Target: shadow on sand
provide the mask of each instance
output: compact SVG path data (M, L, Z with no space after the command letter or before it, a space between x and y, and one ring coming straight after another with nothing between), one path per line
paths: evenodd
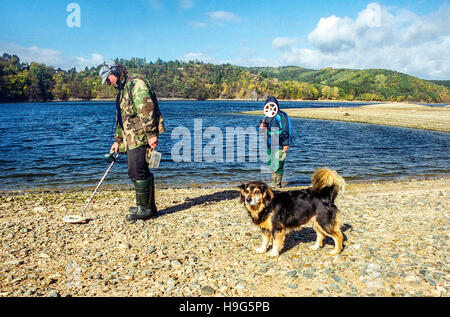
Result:
M239 191L235 190L226 190L218 192L212 194L204 195L199 197L186 199L183 203L163 209L158 211L158 217L188 209L195 206L200 205L218 202L225 200L233 200L239 197Z
M314 243L316 240L316 234L313 228L309 227L304 227L299 231L294 231L286 235L285 242L284 246L280 253L281 254L288 251L296 246L301 243ZM349 224L344 224L340 226L344 237L344 241L347 241L347 238L344 232L348 230L354 228ZM324 241L324 246L329 245L334 246L334 242L332 238L326 237ZM345 250L345 243L343 248Z

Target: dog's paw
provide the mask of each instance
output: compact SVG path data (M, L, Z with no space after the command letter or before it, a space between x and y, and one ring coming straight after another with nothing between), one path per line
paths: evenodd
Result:
M269 254L270 257L278 257L279 256L279 252L272 250Z
M256 253L261 254L266 252L267 251L266 248L262 247L258 247L260 248L256 248L254 249Z
M339 254L341 252L339 250L335 250L335 249L329 253L329 255L334 256Z
M321 248L322 247L316 244L314 244L314 245L309 247L310 250L317 250Z

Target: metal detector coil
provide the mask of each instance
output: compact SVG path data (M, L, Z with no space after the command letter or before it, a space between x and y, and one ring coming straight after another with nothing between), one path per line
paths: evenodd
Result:
M272 102L268 102L264 107L264 112L265 116L271 118L275 116L278 112L279 111L279 107L276 103Z
M68 223L82 223L87 222L88 219L80 215L69 215L62 218L62 221Z

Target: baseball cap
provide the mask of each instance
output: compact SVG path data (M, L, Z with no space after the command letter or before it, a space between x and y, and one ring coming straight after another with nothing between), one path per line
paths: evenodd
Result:
M99 72L100 77L101 75L102 81L102 86L110 74L114 74L112 72L112 67L116 67L116 63L111 61L107 62L105 62L105 63L101 68Z

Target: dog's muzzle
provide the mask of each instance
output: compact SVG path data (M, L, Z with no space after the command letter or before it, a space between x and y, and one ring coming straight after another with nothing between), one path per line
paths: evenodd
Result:
M245 200L245 204L248 205L252 206L257 204L259 203L259 199L257 199L254 197L247 197Z

